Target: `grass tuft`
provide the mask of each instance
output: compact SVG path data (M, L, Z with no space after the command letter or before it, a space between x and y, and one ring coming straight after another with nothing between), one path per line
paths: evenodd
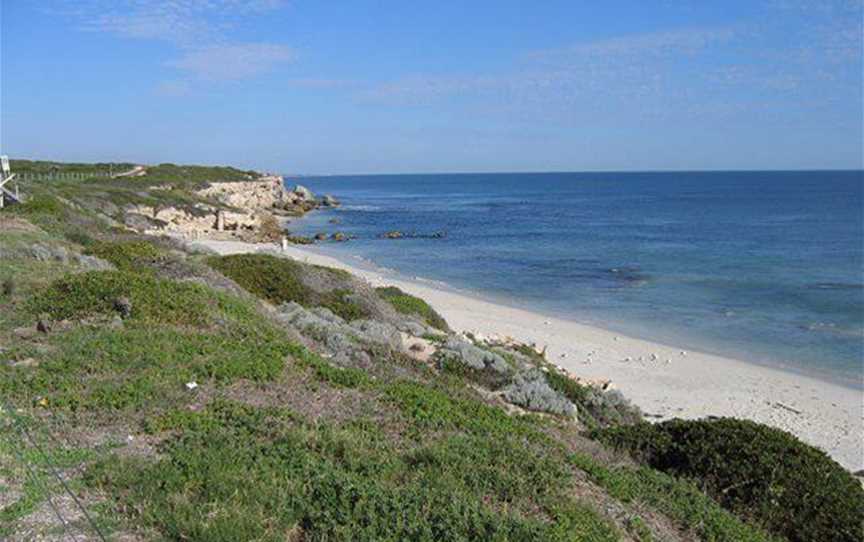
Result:
M445 320L424 300L406 293L397 287L392 286L376 288L376 292L398 312L418 316L429 325L442 331L450 331L449 327Z

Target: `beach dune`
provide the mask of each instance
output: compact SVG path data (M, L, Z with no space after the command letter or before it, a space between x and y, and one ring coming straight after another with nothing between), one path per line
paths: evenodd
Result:
M550 361L583 378L608 380L644 411L649 420L714 416L744 418L789 431L808 443L820 447L846 468L855 471L864 468L864 423L861 391L792 372L635 338L600 328L486 301L423 281L408 279L388 272L364 269L320 252L313 248L292 246L282 251L285 256L310 263L344 269L367 280L375 286L392 285L424 299L444 316L454 330L509 337L544 348ZM274 249L273 245L260 245L231 241L202 240L194 243L222 254L243 253Z

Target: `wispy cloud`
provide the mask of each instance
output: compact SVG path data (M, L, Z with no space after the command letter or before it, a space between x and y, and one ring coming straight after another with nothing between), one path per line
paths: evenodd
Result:
M326 78L306 78L292 78L285 81L286 85L291 87L309 89L342 89L360 86L361 82L348 79Z
M154 90L157 95L171 97L177 97L188 96L192 90L189 81L185 80L175 80L173 81L165 81L158 84Z
M577 100L608 100L612 98L638 100L659 96L668 91L669 63L703 53L708 49L731 39L737 30L730 28L713 29L686 29L661 33L641 34L574 44L570 46L527 53L515 69L506 73L456 77L415 75L384 83L367 94L369 98L403 104L425 104L445 98L479 96L532 106L552 103L567 104Z
M286 0L78 0L70 3L56 0L47 7L52 12L72 18L83 31L108 33L121 38L169 42L177 47L178 57L163 63L183 73L182 80L170 80L159 84L156 90L158 94L169 96L183 96L191 93L195 79L216 80L246 79L265 73L281 65L292 61L296 56L293 50L283 43L247 43L232 39L232 30L246 21L285 6Z
M296 55L291 48L283 45L264 43L217 45L185 52L180 58L167 62L167 65L180 69L200 78L212 80L220 80L243 79L266 73L279 64L286 63L294 60Z
M192 47L217 41L224 32L245 18L266 13L284 6L285 0L78 0L74 2L56 0L48 6L52 11L74 17L83 30L112 33L121 37L170 41L184 47Z
M510 70L459 76L416 74L384 82L364 94L364 98L395 105L423 106L451 102L474 114L494 111L496 116L571 125L598 120L604 116L674 120L695 119L721 119L752 114L781 116L787 111L812 109L818 105L845 100L857 90L860 97L861 23L859 0L857 11L852 2L839 1L834 9L801 7L778 18L775 7L766 8L763 20L716 28L686 28L661 32L624 35L527 53L515 60ZM804 18L807 23L786 24L793 15Z
M741 30L733 27L722 28L689 28L669 31L622 36L573 45L568 47L529 53L528 57L537 60L553 62L568 61L576 58L580 59L591 58L602 61L611 59L637 56L658 58L665 57L697 54L712 45L729 41Z

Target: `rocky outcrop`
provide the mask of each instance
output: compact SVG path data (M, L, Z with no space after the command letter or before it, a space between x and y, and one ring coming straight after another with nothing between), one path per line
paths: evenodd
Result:
M293 188L293 193L296 199L302 201L311 202L315 201L315 196L313 192L309 189L302 185L296 185L294 189Z
M252 231L261 226L261 217L260 212L231 211L204 204L199 204L191 207L157 207L142 205L130 205L125 208L124 223L129 227L143 232L154 233L203 234L209 232L228 231L226 232Z
M232 207L249 211L266 210L283 207L289 199L289 195L284 187L284 179L279 176L268 176L255 181L227 182L210 183L205 187L197 191L198 195L215 200Z
M182 206L166 206L128 205L123 210L123 221L126 226L139 232L152 233L173 233L188 237L213 236L240 237L247 240L273 240L274 223L277 238L281 227L275 217L301 215L321 205L331 206L339 204L333 197L326 197L320 203L308 188L298 185L292 190L285 190L283 177L277 176L265 176L254 180L234 182L212 182L195 191L195 195L213 202ZM256 239L258 233L263 239Z

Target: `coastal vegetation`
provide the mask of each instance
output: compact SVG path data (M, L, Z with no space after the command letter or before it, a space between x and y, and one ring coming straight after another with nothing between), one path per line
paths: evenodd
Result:
M747 541L860 540L860 486L834 461L783 432L740 421L670 422L649 426L619 393L579 381L556 369L534 346L455 333L426 302L395 288L376 289L351 274L263 253L224 256L206 254L172 238L142 235L82 201L93 197L83 186L59 195L53 185L30 185L29 202L0 212L0 398L0 537L11 540L54 538L162 540L420 540ZM135 180L126 178L113 188L132 191Z
M395 308L399 312L405 314L412 314L418 316L429 325L441 331L449 331L449 327L444 319L424 300L406 293L397 287L393 286L376 288L377 293Z
M295 302L307 307L321 306L329 309L346 320L353 320L368 316L363 306L351 299L348 284L352 279L344 272L333 269L307 266L294 261L270 255L256 254L244 254L208 258L208 264L236 282L246 290L276 305L291 302ZM316 290L311 284L325 284L326 290Z
M658 470L697 481L698 485L727 509L792 541L821 540L853 541L861 539L864 514L864 490L858 481L823 452L802 442L786 432L746 420L723 418L706 420L674 420L656 424L645 423L611 428L595 432L594 437L617 448L628 450L642 462Z

